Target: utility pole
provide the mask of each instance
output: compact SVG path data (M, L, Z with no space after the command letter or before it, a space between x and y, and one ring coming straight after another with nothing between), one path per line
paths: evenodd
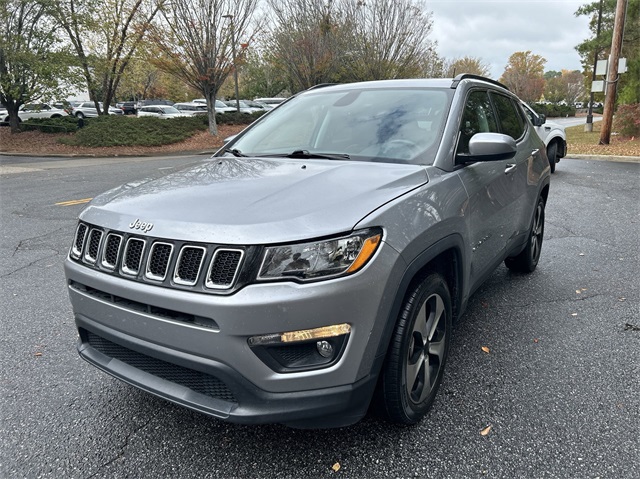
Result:
M617 0L611 50L606 81L605 101L603 115L601 132L599 144L604 145L608 145L610 141L612 123L615 106L618 78L618 64L622 46L624 29L625 17L627 0Z
M600 0L597 25L596 36L596 46L594 56L594 60L592 78L592 84L597 79L596 72L597 67L599 50L597 41L599 40L602 20L603 2L605 0ZM588 109L588 113L584 130L586 132L593 132L593 113L594 93L592 88L590 94L589 104Z

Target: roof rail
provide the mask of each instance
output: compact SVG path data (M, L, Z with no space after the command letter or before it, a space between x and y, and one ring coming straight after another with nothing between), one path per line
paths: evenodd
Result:
M501 87L507 90L510 90L507 86L495 80L491 79L478 75L466 73L461 73L456 76L453 80L451 86L452 89L455 89L462 80L468 79L472 79L484 81L488 82Z
M330 86L337 85L337 83L322 83L312 86L305 91L308 91L326 87Z

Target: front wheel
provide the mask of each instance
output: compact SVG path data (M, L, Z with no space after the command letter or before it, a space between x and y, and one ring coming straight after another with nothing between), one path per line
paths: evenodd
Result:
M79 113L76 113L76 117L79 119L84 119L85 115L81 112L77 112Z
M405 298L391 341L383 369L380 383L382 411L390 421L401 424L414 424L421 420L433 403L442 379L450 342L452 323L452 310L450 293L447 283L440 274L432 273L414 285Z
M551 173L554 173L556 168L557 156L557 143L553 142L547 146L547 154L549 162L550 168Z
M544 231L545 204L544 199L540 197L537 204L532 224L526 246L517 256L512 257L505 259L505 264L510 270L520 272L529 273L535 270L539 260L543 241Z

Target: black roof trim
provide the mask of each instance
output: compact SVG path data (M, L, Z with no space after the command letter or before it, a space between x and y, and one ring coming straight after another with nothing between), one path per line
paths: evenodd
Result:
M451 86L452 89L455 89L462 80L468 79L472 79L476 80L485 81L501 87L509 91L509 88L503 84L495 80L490 79L479 75L463 73L456 76L453 80Z
M319 84L312 86L306 90L304 91L308 91L312 90L326 87L336 85L339 83L322 83L320 84Z

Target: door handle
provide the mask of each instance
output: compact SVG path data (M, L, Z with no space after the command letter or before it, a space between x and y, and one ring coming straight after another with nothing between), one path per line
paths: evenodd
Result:
M538 154L539 153L539 149L534 149L533 151L532 149L531 155L533 156Z
M507 174L515 170L517 166L516 164L507 164L505 170L505 174Z

